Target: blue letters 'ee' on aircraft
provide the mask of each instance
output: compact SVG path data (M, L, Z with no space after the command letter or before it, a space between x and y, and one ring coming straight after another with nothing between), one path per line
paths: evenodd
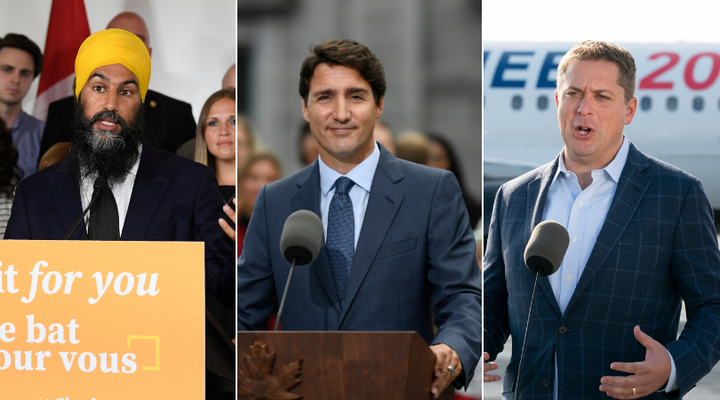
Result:
M701 180L712 206L716 211L720 210L720 60L720 45L679 43L671 44L652 44L616 43L631 52L637 65L636 90L638 105L636 114L631 124L625 126L624 133L641 151L681 168ZM549 162L559 153L563 145L557 121L554 95L557 67L562 56L575 44L571 43L485 43L484 54L484 156L488 159L512 160L539 165Z

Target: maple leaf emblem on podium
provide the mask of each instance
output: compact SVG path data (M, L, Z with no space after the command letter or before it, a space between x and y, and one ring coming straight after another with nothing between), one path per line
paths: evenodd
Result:
M288 392L302 381L299 377L303 359L281 367L276 375L271 375L275 360L275 353L270 351L267 345L256 338L255 342L250 348L250 355L243 354L243 361L249 372L248 376L238 367L238 399L247 400L292 400L301 399L302 396Z

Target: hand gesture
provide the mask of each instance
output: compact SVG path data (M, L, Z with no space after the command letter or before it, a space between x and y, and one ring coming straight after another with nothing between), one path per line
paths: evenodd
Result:
M219 218L218 222L220 226L223 230L231 239L231 240L235 241L236 237L236 232L223 218ZM223 210L230 219L236 224L236 214L228 204L223 206ZM234 197L232 202L237 206L236 197Z
M498 369L498 365L494 362L488 362L483 364L484 370L484 374L483 376L484 382L492 382L501 380L501 376L493 374L488 374L488 372L493 371ZM485 362L490 359L489 353L483 352Z
M649 395L666 386L671 372L671 359L664 346L642 331L638 325L634 327L634 336L646 349L645 361L632 363L616 362L612 363L610 367L614 370L632 374L626 377L606 376L601 378L600 391L605 392L608 396L619 399L633 399Z

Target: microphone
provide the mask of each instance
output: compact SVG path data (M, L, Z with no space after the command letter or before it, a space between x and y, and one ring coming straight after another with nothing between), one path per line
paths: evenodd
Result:
M88 212L93 205L97 198L100 191L99 188L101 186L106 186L104 185L100 185L100 182L105 181L105 177L98 176L94 182L93 188L93 192L90 203L87 208L83 211L81 215L76 221L68 233L63 240L68 240L71 235Z
M539 273L542 277L551 275L557 271L561 264L569 243L569 236L567 231L564 226L557 222L548 220L538 224L533 231L524 253L524 258L526 266L535 274Z
M534 306L534 301L536 296L536 292L540 276L549 276L556 272L560 266L569 244L569 235L564 226L554 221L549 220L541 222L534 228L529 241L524 252L524 261L529 270L536 275L534 286L531 299L522 348L515 388L515 400L519 399L521 380L524 365L526 349L531 323L531 317Z
M277 317L274 330L277 332L284 307L289 287L294 271L295 265L305 265L310 263L316 259L319 253L322 241L323 233L323 227L322 222L316 214L308 210L298 210L290 215L285 222L281 236L280 245L280 249L285 260L291 263L291 267L284 290Z

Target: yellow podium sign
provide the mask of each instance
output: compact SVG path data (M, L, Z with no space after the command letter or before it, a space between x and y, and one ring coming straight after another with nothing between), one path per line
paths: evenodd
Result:
M121 242L0 240L0 399L84 400L139 399L204 399L205 348L203 242Z

